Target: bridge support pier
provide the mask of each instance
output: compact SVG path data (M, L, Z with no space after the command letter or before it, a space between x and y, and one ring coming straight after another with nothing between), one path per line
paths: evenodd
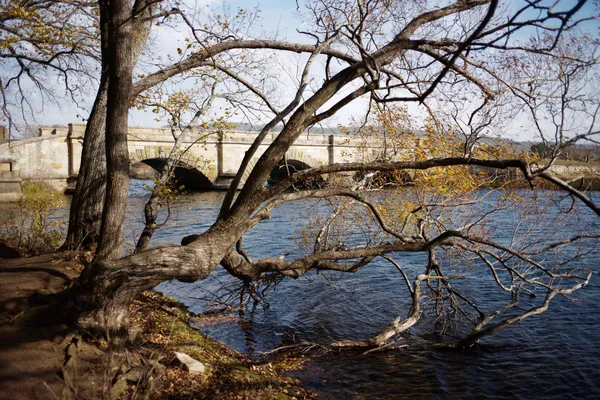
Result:
M223 136L224 136L222 132L219 132L218 135L217 144L216 142L217 158L216 162L217 166L217 177L218 177L222 176L224 172L223 163L223 156L224 158L223 151L224 153L223 144Z
M79 171L81 160L83 144L83 139L85 134L86 124L72 124L68 124L67 146L68 164L68 177L76 176Z
M22 180L19 172L15 167L17 160L12 156L8 154L0 154L0 202L10 202L19 200L22 194L21 185ZM0 126L0 139L9 140L9 131L5 126Z
M0 202L5 202L18 201L22 195L21 186L22 181L17 171L0 171Z
M335 160L335 139L334 135L329 135L328 138L328 161L329 165L334 164Z

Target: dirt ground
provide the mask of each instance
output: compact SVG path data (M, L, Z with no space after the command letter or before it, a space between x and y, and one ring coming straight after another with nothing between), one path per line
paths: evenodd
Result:
M0 260L0 399L125 399L146 398L169 399L279 399L311 398L315 395L302 388L298 382L286 376L284 371L301 367L303 360L287 358L260 363L253 362L190 327L189 323L193 317L179 302L153 292L145 292L131 307L132 328L129 342L122 348L113 348L102 339L84 339L71 327L50 322L41 301L41 296L62 291L83 269L74 256L45 255L40 257ZM205 364L206 372L200 375L191 373L175 359L174 352L182 352Z
M57 292L67 286L72 279L79 275L80 267L78 262L55 258L53 254L29 259L23 258L7 260L0 259L0 399L43 399L60 398L63 384L57 373L64 359L64 355L59 348L62 341L70 330L65 326L25 327L10 323L21 313L35 304L37 295Z

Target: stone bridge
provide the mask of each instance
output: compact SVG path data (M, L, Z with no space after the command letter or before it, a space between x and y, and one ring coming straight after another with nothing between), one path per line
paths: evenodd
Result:
M40 129L40 137L24 139L8 139L7 130L0 126L0 200L10 201L19 198L21 182L29 180L44 181L54 187L65 190L68 179L73 180L78 174L80 163L85 124L69 124L68 127ZM181 149L187 149L180 159L175 173L177 178L186 179L184 185L190 189L226 188L230 180L236 173L246 151L255 139L257 132L230 130L224 132L212 134L198 141L207 132L193 132L187 135L189 139L182 144ZM286 156L288 163L298 170L341 161L352 161L381 152L381 146L342 134L304 133L289 150ZM174 143L174 139L169 128L153 128L129 127L128 146L132 165L142 162L156 169L167 159ZM249 171L259 157L278 135L275 131L264 140L250 166Z

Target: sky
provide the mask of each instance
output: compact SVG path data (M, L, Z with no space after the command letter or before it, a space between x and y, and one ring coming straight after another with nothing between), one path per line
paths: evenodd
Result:
M308 38L295 30L307 27L307 23L297 11L295 0L284 0L280 1L264 0L223 1L218 0L187 1L186 5L195 4L195 8L200 12L209 12L208 7L216 14L226 9L234 10L238 8L249 10L259 9L260 23L254 28L254 32L265 31L281 40L296 42L308 42ZM35 121L41 125L65 125L72 122L83 122L87 117L96 92L91 86L78 106L65 99L57 104L48 102L41 106ZM282 108L294 95L297 79L293 79L288 75L295 74L298 66L303 64L307 57L288 53L278 52L272 61L274 66L280 73L280 104ZM151 49L154 54L175 54L177 48L185 48L185 38L191 35L184 27L169 27L163 26L153 28ZM361 98L340 110L334 117L326 122L326 126L348 125L363 115L368 105L366 98ZM505 129L516 140L530 140L535 139L529 130L530 122L525 115L520 115ZM151 112L132 109L130 113L130 126L165 126L167 120L155 121L156 115ZM413 103L408 104L409 113L418 121L422 121L424 117L424 110ZM224 102L216 101L212 111L215 117L223 114ZM146 72L151 69L149 59L145 58L136 72ZM324 77L317 71L312 77L315 85ZM339 98L349 91L347 90L336 97ZM268 119L266 115L262 117L262 123ZM320 65L315 65L314 69L318 71Z
M307 28L307 23L303 21L297 9L295 0L265 1L246 0L242 1L229 1L209 0L199 7L200 9L210 7L216 14L225 8L231 10L242 8L246 10L259 10L259 20L254 32L265 32L271 37L275 37L279 40L298 43L314 43L312 39L296 31ZM293 98L297 87L298 77L308 57L287 52L276 52L273 61L274 67L279 68L281 73L277 78L282 81L279 94L281 109ZM156 43L153 47L163 53L172 53L174 49L185 46L185 38L190 34L183 30L179 32L168 28L158 31L155 37ZM346 125L350 124L355 116L363 114L368 104L367 99L358 99L354 103L341 110L332 118L324 123L334 128L339 124ZM155 115L146 111L131 110L130 119L131 125L142 126L163 126L165 121L158 122L154 120ZM219 114L219 107L225 107L224 102L217 101L213 108L215 113ZM266 123L271 115L265 115L259 123ZM315 65L312 70L320 73L319 66ZM349 91L345 90L335 98L339 98ZM313 82L316 82L318 77L313 76Z
M278 39L297 42L307 42L306 38L296 32L296 28L302 26L302 22L298 18L295 1L286 0L278 1L260 1L250 0L238 1L198 0L195 7L200 11L210 7L216 14L225 8L232 9L243 8L247 10L253 10L258 9L260 14L260 26L256 30L263 30L272 35L276 35ZM77 106L66 99L55 104L49 101L39 106L37 121L31 121L32 124L38 123L45 126L58 125L65 125L72 122L82 122L89 114L95 95L95 91L91 88L87 91L87 95ZM184 48L186 43L184 39L191 36L188 29L182 26L180 29L164 26L158 27L153 27L151 38L151 51L156 54L174 54L176 48ZM166 122L157 122L153 113L131 109L130 114L130 124L134 126L163 126ZM288 54L281 54L279 62L283 64L291 64L299 59ZM147 72L147 64L136 72ZM37 94L32 90L32 98L36 98ZM348 120L347 116L340 120Z

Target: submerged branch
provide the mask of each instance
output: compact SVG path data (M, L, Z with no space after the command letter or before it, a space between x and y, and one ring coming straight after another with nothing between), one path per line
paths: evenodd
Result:
M421 282L438 279L441 280L447 280L459 278L463 278L463 275L449 276L438 276L421 274L416 277L413 283L412 292L412 304L410 312L406 318L398 317L392 321L389 325L372 338L360 341L350 340L344 340L333 343L333 346L342 348L357 347L380 347L386 345L389 339L399 335L415 325L419 320L421 313Z
M550 290L546 296L544 301L541 305L531 308L523 313L512 317L509 317L494 325L482 329L483 326L489 322L492 318L505 311L516 306L518 302L518 295L512 303L490 315L487 320L482 321L470 335L463 339L455 342L435 345L438 347L461 348L469 347L477 343L483 338L497 332L502 329L518 323L531 316L543 313L547 310L552 299L557 295L565 296L570 294L587 285L592 275L590 272L585 279L577 284L567 288Z

